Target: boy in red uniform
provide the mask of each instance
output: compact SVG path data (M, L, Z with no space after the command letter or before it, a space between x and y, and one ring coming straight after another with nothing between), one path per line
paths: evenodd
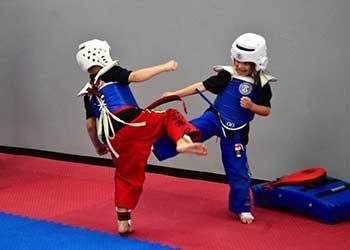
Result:
M142 192L145 175L144 170L154 142L158 140L162 135L167 134L176 144L177 151L181 153L191 153L199 155L207 155L207 148L201 143L191 142L200 139L200 131L192 125L175 109L169 109L162 111L157 111L146 109L140 109L129 87L130 82L143 82L163 72L174 71L178 66L174 60L155 66L134 71L130 71L119 66L118 61L113 61L110 55L110 47L106 41L94 39L81 44L76 57L80 68L90 75L90 80L80 92L79 95L83 95L86 111L86 123L88 134L98 154L103 155L110 151L116 167L115 178L115 203L118 216L118 232L123 234L132 232L130 211L135 208ZM97 117L99 124L95 126Z

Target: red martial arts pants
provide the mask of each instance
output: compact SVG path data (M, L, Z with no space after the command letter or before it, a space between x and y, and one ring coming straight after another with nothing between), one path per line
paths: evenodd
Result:
M112 146L119 153L119 158L112 156L116 168L115 175L115 206L123 208L134 209L138 201L143 189L143 185L145 178L145 167L150 154L152 145L162 136L166 134L175 142L185 134L189 135L194 141L200 139L200 131L191 124L175 109L169 109L162 111L153 111L145 110L136 118L131 122L146 122L146 126L137 127L125 126L118 131L115 137L111 142Z

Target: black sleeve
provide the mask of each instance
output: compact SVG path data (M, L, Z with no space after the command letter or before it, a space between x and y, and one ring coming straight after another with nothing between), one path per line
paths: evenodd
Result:
M120 83L124 83L129 84L129 79L128 81L129 75L133 72L119 66L115 66L101 76L100 79L105 82L110 82L114 81Z
M270 102L272 97L272 93L271 88L269 83L266 83L262 88L260 92L260 97L261 103L259 104L267 107L271 107L271 103Z
M92 117L96 117L96 116L94 112L91 104L90 99L88 95L85 95L84 98L84 104L86 112L86 119L88 119Z
M228 72L224 70L221 70L217 75L213 76L212 76L204 81L203 82L204 87L209 91L215 94L217 94L225 88L230 80L231 80L231 74Z

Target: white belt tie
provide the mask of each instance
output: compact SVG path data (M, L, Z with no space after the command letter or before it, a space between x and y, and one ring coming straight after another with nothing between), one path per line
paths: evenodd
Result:
M146 122L133 123L129 123L122 120L115 115L111 112L110 112L105 103L103 99L104 96L101 96L101 98L96 96L97 99L99 103L100 117L99 116L98 130L98 134L99 138L102 138L102 132L104 132L106 140L107 143L111 151L118 159L119 155L112 146L110 140L115 138L115 133L112 122L111 118L112 118L116 121L123 124L134 127L138 127L145 126ZM111 129L111 137L109 132Z

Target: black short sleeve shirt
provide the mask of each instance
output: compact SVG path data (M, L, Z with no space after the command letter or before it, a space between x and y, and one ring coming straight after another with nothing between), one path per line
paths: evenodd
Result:
M129 75L133 72L119 66L114 66L108 71L100 77L101 80L105 82L117 82L120 84L129 84ZM96 117L94 112L90 101L90 97L86 95L85 97L84 95L84 105L86 112L86 119L88 119L92 117ZM96 75L93 74L89 76L92 81L94 79Z
M231 80L231 74L225 70L221 71L216 75L212 76L207 79L203 81L203 84L206 89L207 90L211 92L211 93L218 94L224 89ZM271 88L269 83L266 83L264 86L259 89L259 103L257 103L257 104L268 107L271 107L271 103L272 93ZM249 127L250 129L249 122L245 127L240 130L241 143L245 145L249 143L248 142Z
M215 94L219 94L227 85L231 80L231 74L224 70L222 71L221 71L216 75L210 77L204 81L203 82L204 87L209 91ZM259 100L260 100L258 104L264 106L271 107L271 103L270 103L272 96L271 88L269 83L266 83L259 91Z

